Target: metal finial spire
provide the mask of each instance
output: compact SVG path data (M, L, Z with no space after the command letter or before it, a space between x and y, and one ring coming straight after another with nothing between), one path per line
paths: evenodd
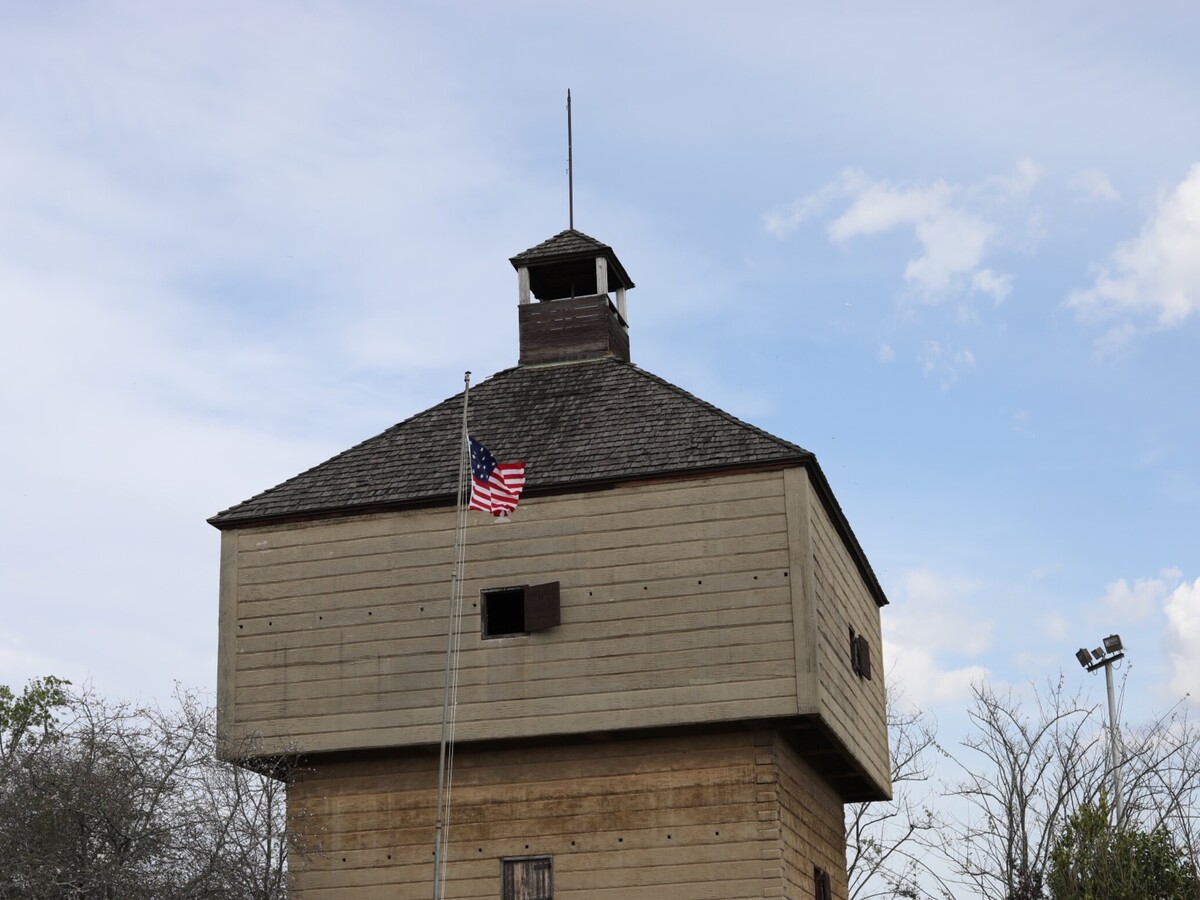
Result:
M574 226L573 217L573 159L572 136L571 99L571 93L569 88L567 94L567 114L568 136L568 174L569 196L569 227L573 230Z

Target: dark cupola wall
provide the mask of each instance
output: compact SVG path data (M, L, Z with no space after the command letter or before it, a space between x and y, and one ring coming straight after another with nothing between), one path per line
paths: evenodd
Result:
M612 248L577 230L569 229L509 259L518 274L519 296L520 366L613 357L630 362L626 301L626 291L635 287Z

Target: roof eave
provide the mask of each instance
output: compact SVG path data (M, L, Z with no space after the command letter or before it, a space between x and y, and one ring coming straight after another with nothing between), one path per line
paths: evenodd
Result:
M850 552L861 575L878 607L886 606L889 602L848 520L837 501L831 487L814 455L810 454L804 464L810 475L812 483L826 510L829 514L839 535Z
M599 255L604 257L621 282L621 286L628 290L636 286L611 247L603 245L592 250L580 250L529 259L522 259L520 255L511 257L509 261L516 270L532 266L592 259Z
M771 471L806 465L813 456L806 452L756 462L632 474L625 476L561 481L546 485L526 488L524 497L539 497L613 489L622 486L754 472ZM439 494L402 500L351 504L321 508L309 508L292 512L244 515L219 513L206 520L212 526L223 531L241 528L350 517L413 509L429 509L453 505L456 501L455 494Z

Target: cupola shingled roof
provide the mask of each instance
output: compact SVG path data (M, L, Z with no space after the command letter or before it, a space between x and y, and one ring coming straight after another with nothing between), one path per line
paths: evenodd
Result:
M812 453L743 422L662 379L618 358L548 366L522 366L502 371L470 389L469 430L501 460L524 460L527 495L605 486L620 481L770 466L804 466L880 604L887 602ZM453 503L458 472L462 401L461 393L210 519L210 524L223 529L273 521L363 513L391 508Z
M588 259L602 256L606 258L614 274L614 283L629 288L636 286L610 246L586 234L574 229L566 229L552 237L510 258L511 264L516 268L577 259Z

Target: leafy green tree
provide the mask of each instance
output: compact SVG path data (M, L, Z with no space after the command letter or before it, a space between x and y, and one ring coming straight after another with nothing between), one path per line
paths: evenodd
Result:
M46 676L29 682L20 696L16 696L7 685L0 685L0 761L8 762L13 759L25 740L42 741L54 740L58 736L56 716L58 710L67 706L69 698L65 689L71 682L52 676Z
M1068 819L1053 849L1047 882L1052 900L1197 900L1200 896L1200 882L1191 861L1176 847L1165 827L1143 832L1135 827L1113 828L1106 795L1102 793L1097 804L1084 804Z

